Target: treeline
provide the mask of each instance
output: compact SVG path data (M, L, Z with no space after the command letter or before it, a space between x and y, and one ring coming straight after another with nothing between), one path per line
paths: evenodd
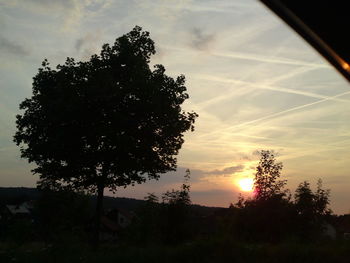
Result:
M146 198L147 202L143 209L139 211L138 223L134 226L132 237L143 242L154 241L176 243L198 239L215 239L245 242L259 242L302 241L309 241L329 239L335 239L335 227L337 219L329 208L330 198L330 190L323 189L321 180L318 181L316 190L312 191L309 182L305 181L300 183L293 195L290 190L285 188L287 180L280 180L283 164L276 161L273 151L261 151L261 158L256 170L254 181L254 196L245 200L240 194L237 203L231 204L229 208L215 211L212 215L204 217L197 216L188 209L190 202L188 180L179 191L166 192L160 202L156 196L150 195Z
M334 226L334 217L329 207L330 201L330 190L326 190L322 188L322 180L318 180L316 192L312 190L308 181L301 182L293 195L290 190L285 188L287 181L278 179L281 177L282 163L277 163L273 152L269 151L261 151L261 158L256 170L254 181L254 192L253 197L245 200L241 195L235 204L231 204L230 209L230 214L226 220L226 226L230 229L226 233L244 240L255 241L280 241L284 239L313 240L323 238L335 238Z
M277 161L272 151L261 151L261 156L254 179L254 193L251 198L245 199L240 195L237 201L231 204L229 208L206 208L192 205L190 197L190 171L187 171L180 189L167 191L158 197L153 193L148 194L144 200L133 206L133 217L128 226L115 230L116 237L113 242L136 245L155 244L167 244L171 245L204 240L214 240L249 243L262 242L274 243L284 241L311 241L335 238L334 228L339 220L329 208L330 191L323 189L321 180L318 181L316 191L312 190L309 181L301 182L293 194L285 187L287 182L280 179L283 165ZM91 240L94 224L95 213L94 209L96 201L90 196L69 191L60 191L42 190L40 196L36 201L32 210L32 223L25 220L18 220L13 224L2 224L0 238L26 242L34 240L49 242L59 242L70 240L87 242Z
M19 191L22 189L3 189L0 210L0 233L0 241L23 243L35 241L50 243L73 242L83 242L87 243L91 242L94 226L96 197L84 193L80 193L67 190L53 191L49 189L23 189L26 191ZM191 172L187 171L185 177L184 182L179 190L166 191L160 199L152 193L148 194L143 201L134 199L105 197L104 215L114 208L127 211L134 215L128 227L117 229L117 242L124 242L141 243L146 241L152 243L162 242L174 244L189 239L190 221L194 218L206 217L221 208L207 207L192 204L189 196L190 188L189 181ZM4 213L8 204L20 207L25 201L30 201L32 205L30 214L15 216Z

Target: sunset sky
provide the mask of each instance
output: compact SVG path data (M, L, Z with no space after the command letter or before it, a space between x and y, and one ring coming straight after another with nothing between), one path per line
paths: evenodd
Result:
M236 202L239 190L238 181L243 178L253 178L256 165L259 158L257 151L263 149L275 150L278 160L284 163L282 178L288 180L288 187L293 191L300 181L308 180L314 187L318 178L323 180L325 188L331 188L331 208L337 213L350 213L350 178L348 170L350 155L350 84L300 37L258 1L252 0L99 0L0 0L0 186L22 186L33 187L38 177L32 175L27 161L19 158L19 148L11 141L15 130L15 115L19 113L18 105L25 98L31 96L32 79L44 58L48 59L53 66L64 63L66 57L73 57L78 60L87 60L91 54L98 53L103 43L113 43L116 38L128 32L137 24L151 33L151 38L155 41L157 53L152 60L152 64L164 64L168 75L175 77L184 73L190 98L184 106L185 110L195 110L198 114L195 132L186 134L184 144L178 157L178 172L163 174L160 180L120 190L116 195L138 198L142 198L149 192L161 193L180 186L187 168L191 169L191 196L194 203L206 205L227 207L231 202Z

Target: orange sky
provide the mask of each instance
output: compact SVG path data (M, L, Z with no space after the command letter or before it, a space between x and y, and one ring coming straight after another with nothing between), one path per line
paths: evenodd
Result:
M284 163L282 175L292 190L303 180L308 180L314 187L318 178L323 179L325 188L331 188L332 209L338 213L349 212L350 195L348 191L350 184L348 173L348 160L350 156L350 107L350 85L317 53L279 19L257 1L251 0L231 0L213 1L205 0L153 1L72 0L56 1L36 0L18 1L0 0L0 54L1 58L0 75L0 186L34 186L37 178L30 174L30 167L26 161L19 158L19 150L12 141L15 128L15 115L19 113L18 104L26 97L30 96L32 79L44 58L48 58L52 65L63 62L67 56L73 56L80 61L99 51L101 45L129 31L137 24L149 31L156 44L157 52L151 63L162 63L170 76L185 75L190 98L184 107L199 114L195 132L186 134L185 142L178 158L179 171L162 176L160 181L120 190L116 195L141 198L149 192L160 193L180 185L186 168L191 170L192 198L194 202L207 205L226 206L235 201L240 190L236 182L243 178L253 178L258 157L256 150L267 149L275 150L278 160Z

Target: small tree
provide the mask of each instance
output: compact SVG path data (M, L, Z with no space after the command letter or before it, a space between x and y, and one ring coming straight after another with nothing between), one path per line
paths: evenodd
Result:
M191 205L191 201L189 193L190 191L190 187L189 183L190 177L190 172L187 168L184 178L184 182L181 186L180 190L173 190L165 192L162 196L163 217L163 237L166 242L173 243L177 243L182 241L186 239L189 235L188 223L189 219L189 206Z
M140 243L144 244L147 242L156 242L160 240L161 231L160 230L160 224L162 223L161 218L161 208L158 197L153 193L148 193L144 198L145 202L139 207L136 212L136 216L132 223L132 225L129 229L129 233L128 237L132 243Z
M328 207L330 203L330 189L323 189L322 186L322 180L320 179L318 179L317 184L317 189L315 195L315 206L316 214L321 216L330 215L332 212L332 210Z
M235 224L232 228L233 234L244 239L258 241L278 241L289 235L293 230L290 226L292 225L293 215L294 211L287 190L285 190L286 180L279 180L283 165L279 161L277 164L273 151L262 150L260 160L256 170L254 181L254 194L253 198L244 199L240 194L237 203L231 206L231 210L235 212L234 220Z
M91 204L88 196L70 191L47 191L45 190L41 192L40 197L35 204L34 211L37 223L37 233L46 241L56 241L63 238L84 238L84 232L87 225L88 225L91 214Z
M261 155L259 163L256 168L256 172L254 180L254 185L255 199L260 200L264 200L273 198L277 197L281 197L285 196L286 192L283 188L286 184L286 180L279 180L283 166L281 162L276 163L275 155L272 151L266 150L262 150L260 153Z
M148 193L147 196L144 197L144 199L147 205L152 206L153 206L158 203L159 199L158 196L157 196L153 193Z
M296 208L299 214L312 218L319 217L331 214L332 211L328 208L330 201L330 190L328 189L326 190L322 188L322 181L320 178L317 182L317 188L315 193L313 193L310 187L310 183L306 181L300 183L295 192L295 196L294 196Z
M120 187L143 182L148 178L158 179L160 174L176 169L176 156L184 141L183 133L189 130L193 131L195 118L199 115L193 112L184 112L181 108L182 103L190 96L186 93L185 78L183 74L175 79L165 75L165 67L157 64L152 72L149 66L151 55L155 54L154 43L147 32L136 26L132 31L116 39L114 45L104 44L99 55L93 55L87 62L75 62L73 58L67 58L66 63L51 69L46 59L33 81L33 96L20 104L20 108L25 113L17 116L17 131L14 137L16 144L21 146L21 156L36 164L33 172L40 175L39 186L53 188L65 188L97 192L97 232L99 228L99 219L102 212L103 190L107 187L115 191Z
M162 196L162 199L163 203L170 204L181 205L186 206L191 204L190 195L189 197L190 187L189 183L190 177L190 172L188 168L184 177L184 181L182 185L181 186L180 190L173 190L165 192Z
M310 189L310 183L306 181L300 183L295 192L294 199L295 208L297 213L298 219L298 228L300 232L299 235L303 238L309 239L320 235L323 225L326 219L325 216L330 215L332 211L328 208L329 200L330 190L326 190L322 189L322 182L320 178L317 183L317 189L315 193Z
M189 207L191 203L189 194L190 188L189 182L190 176L189 170L187 169L184 182L181 186L180 190L175 190L173 189L162 194L162 202L158 203L158 198L154 193L150 193L144 198L146 202L138 209L137 218L131 228L133 232L130 235L134 242L155 242L164 241L170 243L174 243L181 242L189 236L188 222L189 220Z
M300 183L297 188L294 196L296 209L299 215L302 215L311 218L313 217L316 211L315 210L315 196L310 187L310 183L306 181L305 181L301 183Z

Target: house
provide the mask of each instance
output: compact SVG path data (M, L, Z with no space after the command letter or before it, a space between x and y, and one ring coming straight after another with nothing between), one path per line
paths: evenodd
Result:
M350 240L350 214L345 214L347 215L342 215L337 218L337 229L339 234L339 238L347 240Z
M115 241L118 239L118 235L120 232L121 228L118 224L118 223L112 220L105 216L102 216L101 219L100 231L99 235L99 239L102 241Z
M29 210L26 206L21 204L22 205L6 205L6 207L10 213L11 216L22 217L24 217L30 215L30 211Z
M101 217L100 236L100 240L103 241L116 241L118 238L122 230L131 224L132 219L135 215L125 210L117 208L113 209L109 210L106 214Z
M122 209L118 208L114 208L114 209L109 210L106 215L108 218L116 222L120 228L125 228L130 225L134 216L134 214Z
M335 240L337 237L337 233L336 228L332 225L328 223L324 223L322 226L322 234L323 236L332 240Z
M4 220L19 219L31 219L32 215L33 206L33 202L32 201L28 201L20 204L13 205L4 205L1 210L0 215L0 219Z

